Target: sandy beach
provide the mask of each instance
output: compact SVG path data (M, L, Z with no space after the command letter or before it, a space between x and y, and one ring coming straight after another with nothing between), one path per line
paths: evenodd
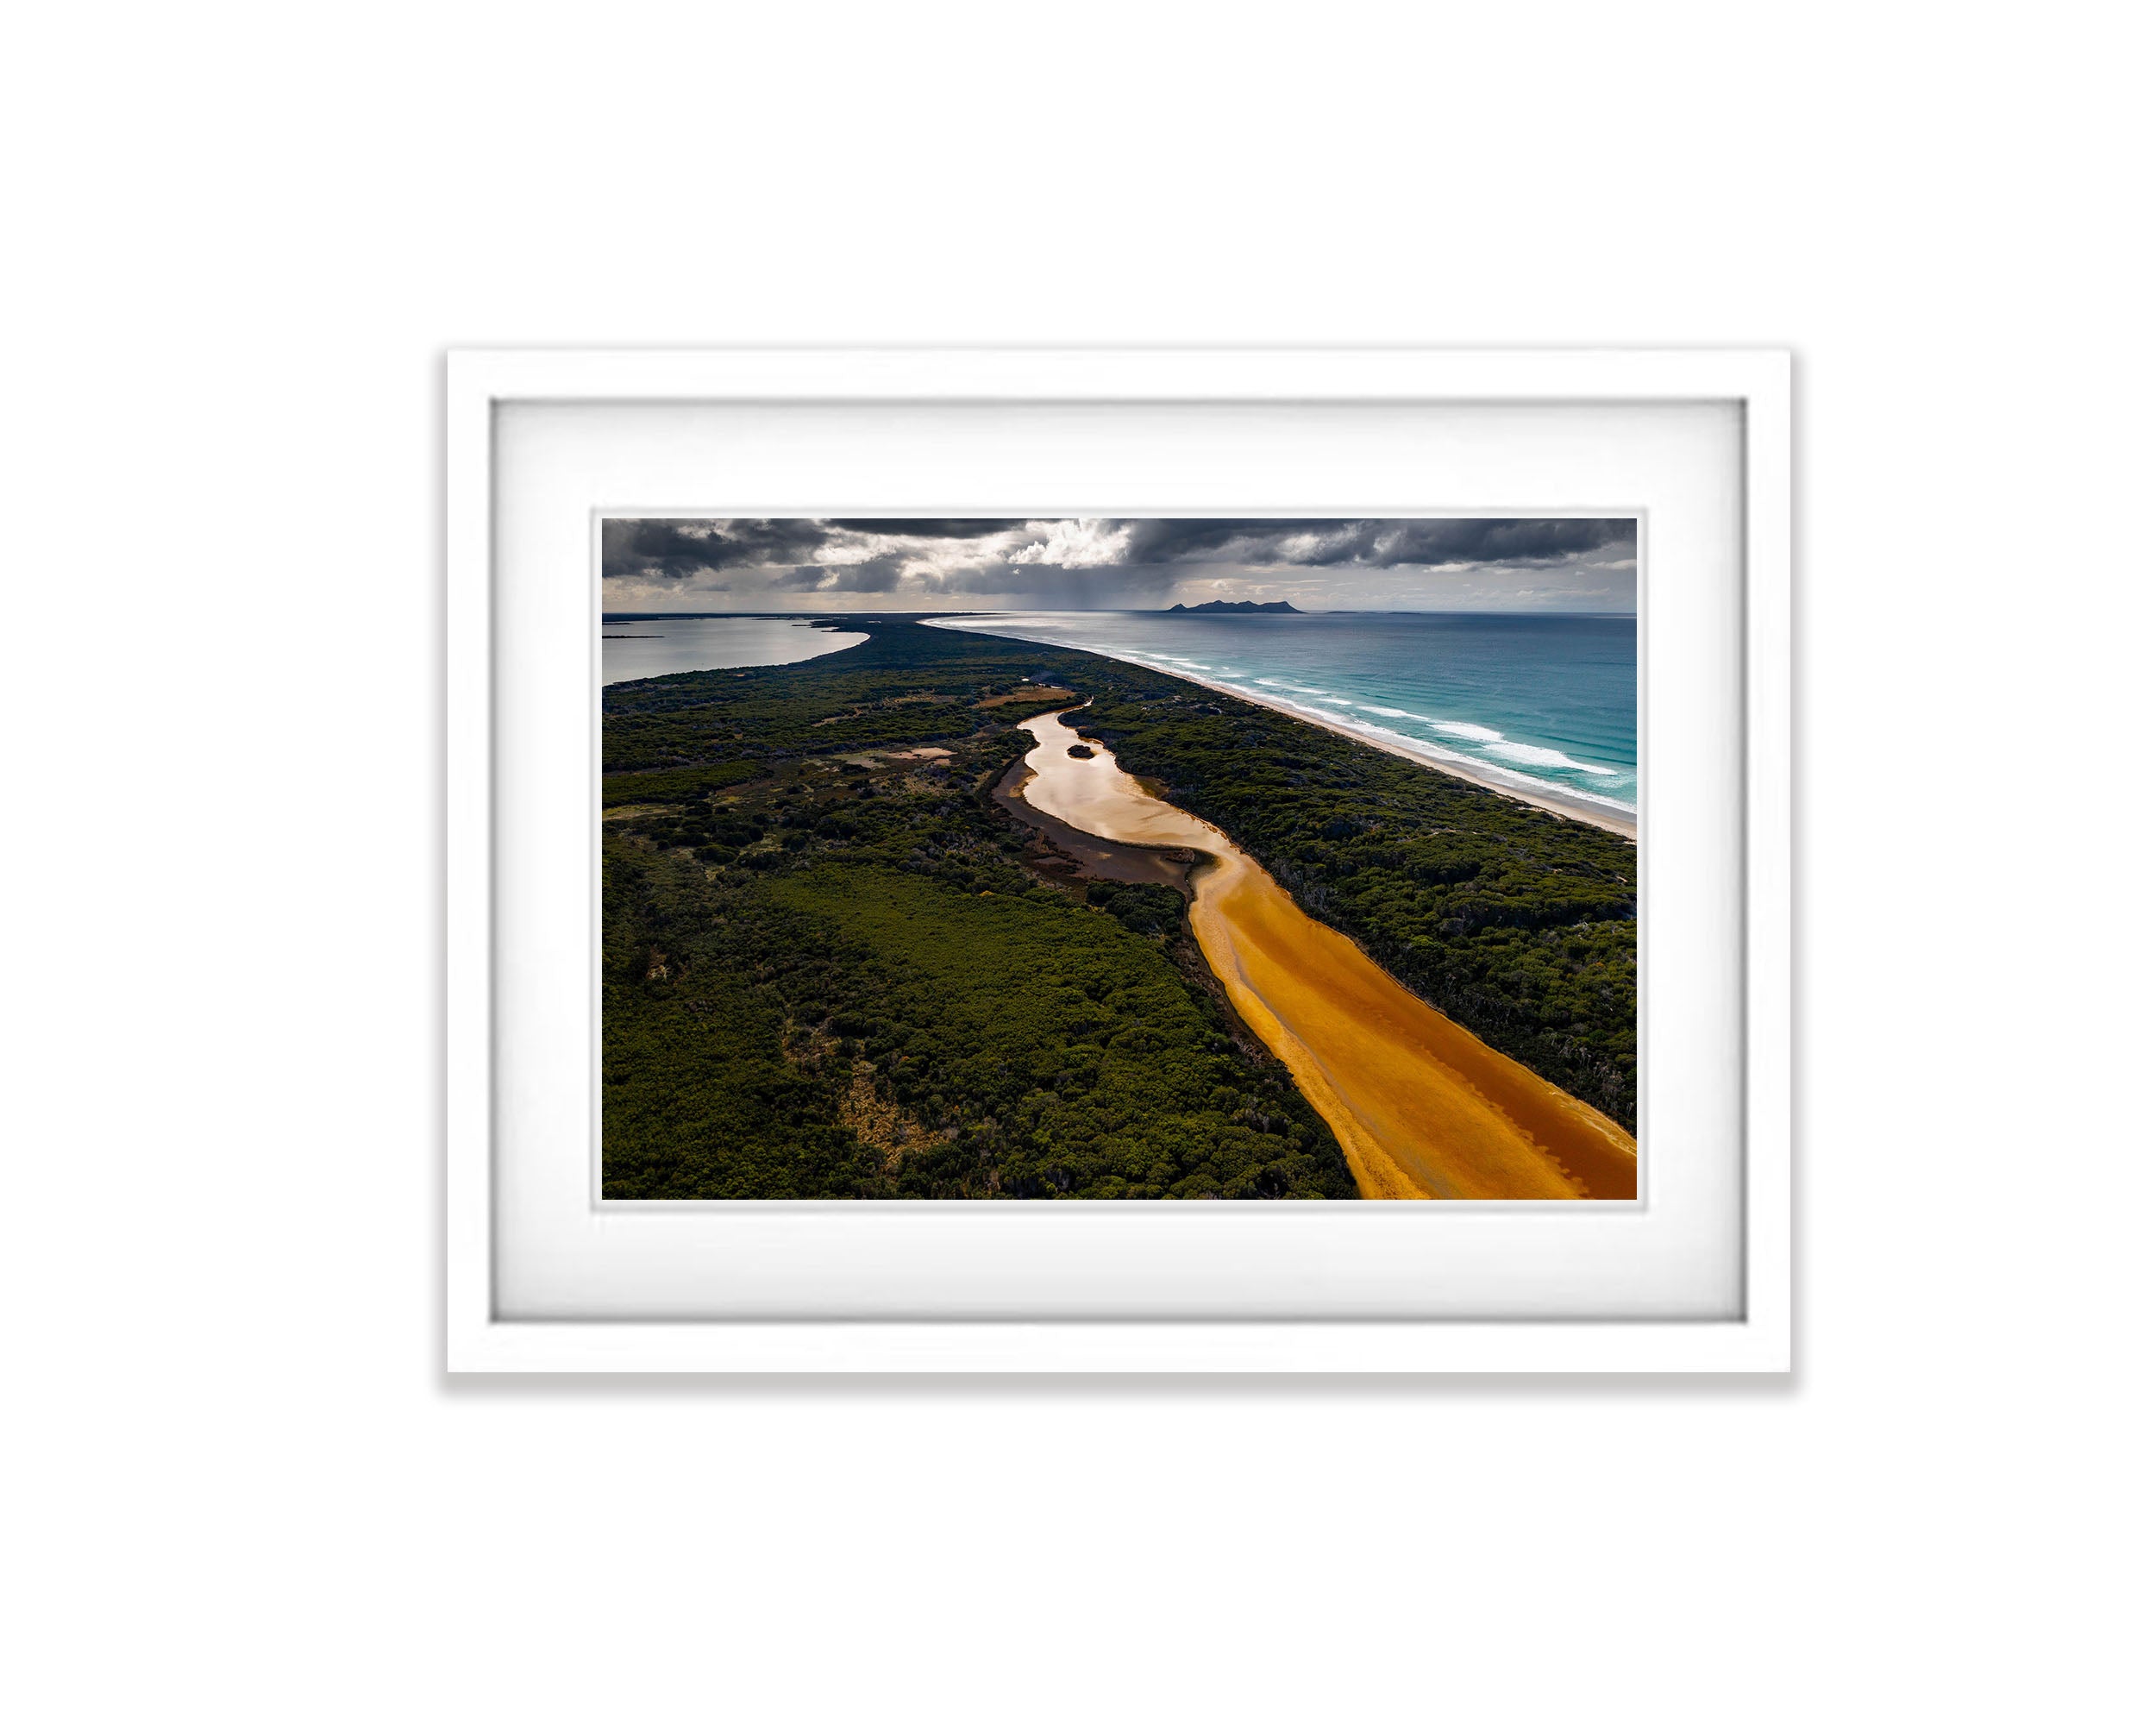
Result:
M1282 703L1260 699L1239 689L1234 696L1402 758L1427 769L1445 773L1551 813L1596 826L1638 844L1638 821L1619 811L1583 798L1572 798L1556 789L1526 789L1516 781L1478 770L1470 764L1438 760L1341 723Z
M1637 1145L1620 1127L1467 1032L1402 987L1345 936L1309 918L1269 875L1217 829L1145 791L1099 743L1087 758L1068 752L1079 737L1054 713L1024 721L1036 742L1020 793L1031 806L1073 828L1122 844L1199 852L1190 919L1200 946L1244 1021L1286 1065L1340 1142L1363 1196L1371 1198L1512 1199L1634 1198L1637 1189Z
M1589 799L1570 796L1554 787L1524 785L1519 776L1480 769L1472 763L1433 756L1283 699L1269 699L1246 687L1225 686L1181 668L1145 662L1140 668L1200 686L1224 697L1258 706L1409 761L1426 769L1444 772L1551 813L1589 824L1638 843L1638 819L1620 810Z

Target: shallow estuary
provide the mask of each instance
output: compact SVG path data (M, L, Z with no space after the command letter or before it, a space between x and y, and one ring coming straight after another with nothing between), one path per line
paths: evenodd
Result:
M1473 1200L1633 1198L1637 1189L1637 1145L1619 1126L1479 1039L1406 989L1343 934L1308 917L1265 870L1217 829L1147 791L1100 742L1086 743L1052 712L1022 722L1036 740L1021 794L1035 807L1078 830L1118 844L1199 852L1189 918L1201 951L1244 1022L1283 1063L1340 1142L1363 1197Z

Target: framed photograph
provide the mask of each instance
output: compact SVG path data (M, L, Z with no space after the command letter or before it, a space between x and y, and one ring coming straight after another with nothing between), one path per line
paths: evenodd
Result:
M448 1365L454 1371L1784 1371L1789 1367L1789 359L1777 352L460 351L448 356Z

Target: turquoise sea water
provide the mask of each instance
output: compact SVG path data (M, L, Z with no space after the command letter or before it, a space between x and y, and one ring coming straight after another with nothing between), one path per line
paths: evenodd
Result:
M935 619L936 624L1097 652L1336 723L1440 763L1458 763L1532 787L1549 787L1637 815L1637 620L1631 615L1331 612L1298 615L1175 616L1156 612L983 612Z

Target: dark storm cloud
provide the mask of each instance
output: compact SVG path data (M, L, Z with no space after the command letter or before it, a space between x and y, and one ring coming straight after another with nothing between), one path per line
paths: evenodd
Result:
M1635 549L1635 524L1630 519L1551 518L1410 521L1361 524L1377 531L1374 561L1392 564L1436 564L1467 562L1549 563L1614 547L1630 556Z
M1215 519L1137 519L1116 524L1131 530L1126 561L1139 563L1221 560L1216 555L1231 546L1262 549L1298 534L1330 533L1368 524L1330 520L1289 520L1275 518L1253 520ZM1279 556L1238 557L1238 561L1276 562L1286 561Z
M831 518L822 524L832 529L876 536L909 536L944 540L975 538L998 535L1024 528L1028 524L1023 520L899 518Z
M843 518L619 519L602 523L603 571L606 578L719 586L710 578L724 571L750 570L785 592L885 593L912 581L925 593L997 593L1086 594L1086 604L1112 604L1163 592L1173 581L1170 568L1541 568L1570 562L1621 565L1635 553L1635 524L1625 519L1511 518L1501 519L1312 518L1033 520L965 518Z
M1175 584L1173 573L1158 566L1099 565L1079 568L1039 563L1019 565L990 562L943 572L925 578L922 590L931 598L946 599L974 595L1025 594L1029 603L1048 609L1119 609L1167 598Z
M741 519L696 522L657 519L605 520L602 524L602 572L608 580L632 574L683 581L702 573L735 568L792 563L805 561L830 540L824 523L802 519Z
M881 593L892 592L898 586L901 573L901 561L895 557L883 556L849 564L796 567L776 573L772 580L775 587L795 592Z
M862 536L897 536L942 543L989 539L1026 526L1023 521L986 519L906 518L854 519L735 518L706 520L637 519L606 520L602 526L603 574L609 579L637 576L678 582L729 568L807 566L829 545L857 543ZM821 582L825 590L889 591L888 586L853 588L840 583Z
M1127 522L1130 536L1123 560L1131 562L1229 562L1254 567L1303 567L1437 565L1470 563L1545 564L1619 545L1630 555L1634 525L1630 520L1573 519L1337 519L1147 520Z

